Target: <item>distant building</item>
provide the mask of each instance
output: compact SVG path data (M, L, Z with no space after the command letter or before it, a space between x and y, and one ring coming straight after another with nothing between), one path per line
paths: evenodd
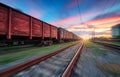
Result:
M118 24L112 27L112 37L114 38L119 37L120 39L120 24Z

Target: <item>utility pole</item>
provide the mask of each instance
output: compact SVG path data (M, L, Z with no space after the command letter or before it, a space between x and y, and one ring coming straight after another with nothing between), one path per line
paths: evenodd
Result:
M91 38L93 41L95 37L95 27L92 25L87 25L87 27L92 29Z

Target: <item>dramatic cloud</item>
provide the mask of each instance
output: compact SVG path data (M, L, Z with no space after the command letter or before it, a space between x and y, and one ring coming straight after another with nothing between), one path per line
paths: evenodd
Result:
M111 35L111 27L115 25L120 23L120 0L99 0L101 1L95 0L52 0L50 3L50 0L0 0L0 2L1 2L10 6L14 8L20 9L23 12L39 19L54 25L58 27L62 27L67 29L67 30L71 31L80 36L87 37L85 36L91 37L91 34L94 30L95 28L96 36L100 36L104 35L109 36ZM79 8L78 6L79 3Z
M89 35L93 33L91 32L95 32L95 34L97 37L100 36L105 36L106 34L107 38L109 36L110 38L111 34L111 27L115 25L120 23L120 15L115 15L117 16L110 16L103 18L99 18L87 21L82 24L81 23L79 24L72 25L67 28L69 31L76 32L76 31L81 32L79 34L83 36L82 33L86 35Z
M112 15L114 16L104 17L106 18L102 17L104 18L99 18L95 19L85 22L87 24L94 25L98 26L96 25L101 25L113 23L117 23L116 24L120 22L120 15L115 15L117 16ZM102 25L102 27L103 27L103 26Z
M70 26L72 24L77 24L81 22L85 22L85 21L93 19L95 17L100 14L100 12L94 11L89 11L91 12L87 12L83 14L75 14L71 16L66 17L62 19L55 21L51 21L52 24L59 26L63 25L63 27L66 25ZM81 16L82 16L82 17L81 18Z

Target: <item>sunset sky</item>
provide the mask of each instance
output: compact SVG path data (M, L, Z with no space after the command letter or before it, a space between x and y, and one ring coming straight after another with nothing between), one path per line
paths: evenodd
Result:
M49 23L53 25L58 27L62 27L84 38L92 37L91 36L92 32L95 31L95 36L103 36L110 37L111 35L111 27L115 25L120 23L120 0L0 0L0 2L10 6L19 10L25 13L35 17L39 19Z

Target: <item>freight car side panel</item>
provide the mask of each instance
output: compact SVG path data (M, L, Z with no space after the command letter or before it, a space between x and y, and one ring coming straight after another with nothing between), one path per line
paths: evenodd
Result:
M42 37L42 21L40 21L36 19L32 19L32 25L33 23L32 28L32 35L36 37Z
M67 30L66 34L66 38L69 39L69 32Z
M63 35L64 33L64 39L67 39L67 31L65 29Z
M7 30L8 22L8 8L1 6L0 7L0 34L6 34Z
M67 30L63 29L63 39L66 39L66 31Z
M59 30L61 31L59 31L60 33L60 39L63 39L64 37L64 31L61 27Z
M44 37L50 37L50 25L46 23L43 23L43 28L44 26L43 31L44 35L43 33Z
M70 32L68 32L68 39L70 39Z
M70 31L69 33L69 39L73 38L72 37L72 33Z
M67 39L69 39L70 38L69 33L67 30Z
M51 26L51 36L52 38L56 38L57 40L57 28L53 26Z
M14 10L12 12L12 22L11 20L12 30L11 28L12 32L12 35L23 36L29 36L29 31L30 21L30 17L26 15L21 13Z
M71 32L71 39L73 39L73 34Z

